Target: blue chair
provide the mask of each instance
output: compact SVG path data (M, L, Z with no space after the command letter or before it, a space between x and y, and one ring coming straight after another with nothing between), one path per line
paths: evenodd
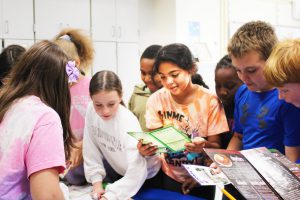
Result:
M184 195L180 193L166 190L158 189L145 189L140 191L132 198L135 200L175 200L206 200L204 199L189 195Z

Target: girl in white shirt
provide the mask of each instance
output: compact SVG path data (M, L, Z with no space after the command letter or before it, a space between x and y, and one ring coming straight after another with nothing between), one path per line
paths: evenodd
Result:
M160 167L157 163L152 165L155 168L147 169L147 162L139 153L137 149L137 141L126 133L130 131L141 131L139 123L136 117L128 110L124 106L122 99L122 88L121 81L115 73L110 71L100 71L94 75L91 80L89 90L92 101L89 105L87 110L83 143L83 153L85 173L88 182L93 183L93 197L103 200L107 199L112 200L116 199L125 200L135 195L142 185L147 177L152 177L156 174ZM106 175L106 171L103 162L104 158L108 163L122 178L109 185L104 189L102 186L102 182ZM159 162L159 160L154 160L154 162Z

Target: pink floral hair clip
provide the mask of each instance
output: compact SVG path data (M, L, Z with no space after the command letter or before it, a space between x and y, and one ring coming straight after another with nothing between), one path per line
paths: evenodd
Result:
M78 69L75 64L75 61L68 61L66 65L66 72L68 76L68 83L72 83L74 82L76 83L79 77L79 73L80 73Z

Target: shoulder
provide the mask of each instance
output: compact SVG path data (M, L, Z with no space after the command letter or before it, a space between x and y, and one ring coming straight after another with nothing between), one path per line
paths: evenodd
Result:
M134 118L134 119L136 118L134 114L127 108L124 106L120 104L119 107L119 111L118 111L120 116L123 118L127 118L128 120Z
M31 95L33 96L27 96L17 100L12 106L10 110L8 112L5 118L6 118L8 124L12 123L16 123L16 119L18 119L17 124L18 122L18 126L26 127L33 126L42 126L53 123L57 124L61 127L61 121L59 116L56 111L41 101L39 97L35 96Z
M293 115L298 118L299 115L300 117L300 108L297 107L292 104L288 103L283 100L279 100L280 104L281 104L282 112L284 115L285 116L289 115Z
M196 85L197 86L197 90L196 90L198 94L199 95L209 98L216 98L217 96L216 94L208 89L203 87L204 86Z
M94 106L93 105L93 101L90 101L88 104L87 108L86 115L90 115L94 113L95 113Z
M80 80L80 82L85 83L89 83L91 79L91 77L87 76L83 76Z
M146 96L150 96L151 94L151 92L150 91L144 83L140 83L142 84L138 84L134 86L133 95Z
M136 116L128 109L122 105L120 105L118 109L117 118L115 119L119 122L118 123L125 125L127 128L132 129L133 126L135 130L136 129L138 128L140 131L140 125L138 120Z
M220 101L216 94L211 91L208 89L201 86L197 85L197 97L198 101L207 103L212 104L220 104Z
M89 77L83 76L76 84L72 85L72 87L70 89L71 93L72 91L76 91L78 90L82 92L82 90L87 91L89 91L89 86L91 78Z
M149 97L148 102L154 102L154 103L156 102L157 103L162 101L163 100L169 99L170 93L168 90L163 87L163 88L160 89L155 92Z
M237 97L241 96L246 93L249 92L249 91L246 85L244 84L240 86L237 91L236 94Z
M245 95L246 95L250 92L245 84L244 84L240 86L237 91L235 95L235 97L236 101L237 101L245 97Z

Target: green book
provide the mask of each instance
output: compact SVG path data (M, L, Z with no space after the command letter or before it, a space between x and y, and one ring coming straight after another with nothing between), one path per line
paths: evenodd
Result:
M157 146L158 147L158 151L156 152L165 152L169 151L174 152L181 151L185 149L184 144L188 142L191 142L191 140L186 134L172 126L168 126L168 127L161 128L150 132L129 132L127 133L138 140L143 140L143 144L145 144L152 143L152 144Z

